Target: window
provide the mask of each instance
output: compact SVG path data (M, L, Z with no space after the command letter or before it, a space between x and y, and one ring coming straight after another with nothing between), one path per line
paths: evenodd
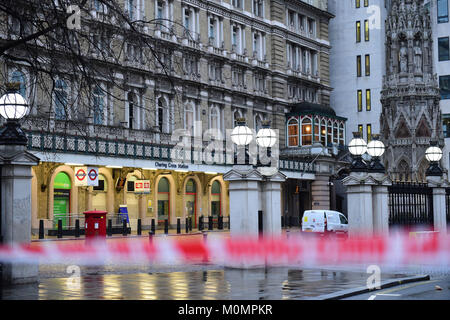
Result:
M332 123L330 119L327 124L327 146L331 146L332 144L332 136L333 132Z
M440 76L439 79L439 84L441 96L441 99L450 99L450 75L445 75L447 76Z
M160 133L161 132L165 132L164 128L166 127L165 114L165 107L166 103L164 98L160 97L158 100L157 107L157 125Z
M441 38L438 38L438 49L439 61L445 61L450 60L449 47L449 37L445 37Z
M105 95L101 87L97 85L94 90L93 93L93 105L94 111L93 109L94 117L94 124L100 125L104 124L104 106L105 100L104 102Z
M361 23L362 22L358 21L356 23L356 42L361 42Z
M265 38L264 34L255 31L254 33L253 31L253 54L254 58L256 58L261 61L264 59L265 53Z
M128 95L128 127L131 129L135 128L134 127L134 115L135 111L134 109L136 100L134 94L131 92L129 92Z
M236 8L242 9L243 0L232 0L232 5Z
M362 90L358 90L357 93L357 102L358 112L361 112L362 110Z
M221 129L220 122L220 110L218 106L213 106L210 110L210 129L215 129L219 130Z
M366 129L367 127L367 143L369 143L370 142L372 137L371 136L371 131L372 133L371 128L371 124L367 124Z
M263 17L264 16L263 9L263 0L253 0L253 14L259 17Z
M444 114L442 115L443 119L443 128L444 138L450 138L450 114Z
M359 55L358 54L356 62L357 66L357 77L361 77L362 75L361 60L361 56Z
M360 3L361 5L360 0L355 0L355 4L356 8L360 8Z
M312 145L312 126L311 119L309 118L304 118L302 121L302 146Z
M327 145L326 144L326 133L327 135L326 121L324 120L321 121L320 130L320 139L323 146Z
M365 74L366 76L370 76L370 55L365 55Z
M242 54L244 50L245 46L245 29L244 27L240 25L235 24L231 26L231 35L232 51L236 52L238 54Z
M366 42L369 41L369 21L367 20L364 21L365 36L365 40Z
M333 124L333 144L337 144L339 143L338 139L339 139L338 131L339 131L338 123L335 121Z
M26 94L26 79L24 73L16 70L16 71L13 72L10 77L10 82L16 82L20 83L19 90L20 95L25 98L27 97Z
M437 3L437 11L438 18L437 16L438 23L445 23L449 22L448 13L448 0L438 0Z
M264 74L257 72L255 72L254 77L254 90L260 92L265 92L265 79Z
M232 82L233 86L236 86L245 87L244 70L241 68L237 67L232 69Z
M358 132L362 133L361 134L362 137L363 135L363 125L358 125Z
M344 124L341 123L339 129L339 143L340 145L344 145Z
M288 146L291 147L298 146L299 144L299 137L298 139L299 133L299 128L297 119L292 118L294 119L289 120L288 125Z
M368 89L366 91L366 111L371 111L371 91L372 90Z
M191 135L194 135L195 123L195 107L193 103L191 102L192 103L187 103L185 106L185 129L188 130Z
M54 107L55 119L58 120L62 120L66 119L66 114L68 98L66 81L58 79L55 83L54 96Z

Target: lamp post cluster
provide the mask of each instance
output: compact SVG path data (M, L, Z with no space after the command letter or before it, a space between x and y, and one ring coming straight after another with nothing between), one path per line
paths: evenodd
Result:
M244 118L238 118L237 121L237 126L232 130L231 137L232 140L237 146L244 147L245 157L245 164L249 164L249 157L247 147L253 140L253 133L251 129L247 127L246 122ZM263 148L267 148L269 158L271 155L271 148L276 144L277 140L277 136L275 131L272 128L271 130L269 121L263 121L261 129L257 133L256 137L256 141L257 145Z
M380 157L384 154L385 150L385 145L380 139L380 135L376 134L372 135L372 140L367 144L365 140L360 136L362 136L360 132L353 132L354 138L350 142L348 147L349 151L353 156L352 167L351 166L352 171L357 172L368 172L366 171L384 173L385 169L380 160ZM366 152L371 156L371 162L368 164L364 161L362 157Z

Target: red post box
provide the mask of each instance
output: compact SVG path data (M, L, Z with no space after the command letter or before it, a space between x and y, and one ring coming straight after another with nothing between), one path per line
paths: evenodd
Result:
M107 211L87 211L83 212L85 216L85 239L91 239L106 238L106 220Z

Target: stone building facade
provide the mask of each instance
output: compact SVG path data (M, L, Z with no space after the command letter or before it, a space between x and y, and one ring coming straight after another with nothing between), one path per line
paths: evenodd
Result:
M333 145L343 144L330 121L331 144L321 143L320 139L285 152L289 148L287 140L287 114L298 104L305 103L330 107L330 85L328 24L332 16L327 10L327 1L280 1L225 0L221 1L185 0L121 0L117 2L132 24L123 26L111 15L112 9L100 1L87 1L91 5L82 17L82 28L87 29L92 41L80 45L104 76L97 75L95 85L86 90L78 85L84 79L63 62L56 68L52 79L26 64L1 58L1 82L16 81L21 83L21 93L30 102L31 112L22 124L29 136L29 149L41 158L41 164L33 168L33 227L37 228L38 220L45 219L47 229L54 225L55 200L66 199L58 209L75 214L95 208L117 213L120 205L127 205L133 224L141 217L146 225L162 211L172 225L189 215L211 215L213 203L219 201L220 215L229 215L227 184L221 176L230 169L230 163L217 164L193 163L174 168L170 153L175 143L171 135L181 129L201 137L207 129L215 129L222 133L234 127L237 118L245 118L249 127L258 131L263 120L270 120L272 128L279 130L279 145L282 150L278 168L305 193L305 208L330 208L329 178L335 170ZM98 166L104 189L75 186L74 170L78 165ZM127 182L143 179L151 181L150 195L135 195L127 186L117 188L119 178L125 178ZM9 23L1 31L1 41L15 38L21 22L5 16ZM55 195L55 180L60 172L68 176L61 176L60 196ZM288 213L298 218L302 214L297 208ZM89 103L82 104L79 96L85 93ZM54 52L64 61L64 50ZM151 24L139 23L140 20L152 20ZM289 206L283 202L282 213ZM322 177L316 179L316 171Z

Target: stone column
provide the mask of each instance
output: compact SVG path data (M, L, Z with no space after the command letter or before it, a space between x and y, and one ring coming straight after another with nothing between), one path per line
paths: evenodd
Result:
M248 237L258 237L258 208L260 200L259 193L259 185L263 178L261 174L250 165L235 165L231 171L227 172L224 176L224 180L229 182L229 192L230 214L231 223L230 230L231 236L240 236L244 235Z
M312 209L315 210L321 210L319 209L330 210L330 194L329 175L320 175L316 174L316 179L312 183L311 187L312 201Z
M389 232L389 208L388 204L389 198L388 186L392 184L388 176L384 174L376 173L369 174L379 183L372 187L373 195L372 193L373 201L373 230L374 234L378 235L387 236Z
M373 207L372 186L376 184L375 180L365 172L352 172L349 176L343 179L343 183L347 188L347 194L349 206L348 207L348 233L349 237L362 235L367 236L371 236L373 233Z
M448 183L443 177L431 176L427 176L427 181L429 186L433 188L433 205L434 231L437 231L446 236L447 231L446 212L446 187L448 187Z
M15 243L29 243L31 240L31 180L32 178L31 167L39 164L39 158L26 151L26 146L16 145L0 145L1 187L1 234L3 239L3 243L9 245ZM3 264L2 281L5 283L12 284L36 282L38 278L38 264L28 265L16 263Z
M274 174L266 177L266 180L263 184L262 189L262 193L261 198L263 202L263 232L264 236L272 237L276 237L281 235L281 189L282 183L286 180L286 176L279 172Z

